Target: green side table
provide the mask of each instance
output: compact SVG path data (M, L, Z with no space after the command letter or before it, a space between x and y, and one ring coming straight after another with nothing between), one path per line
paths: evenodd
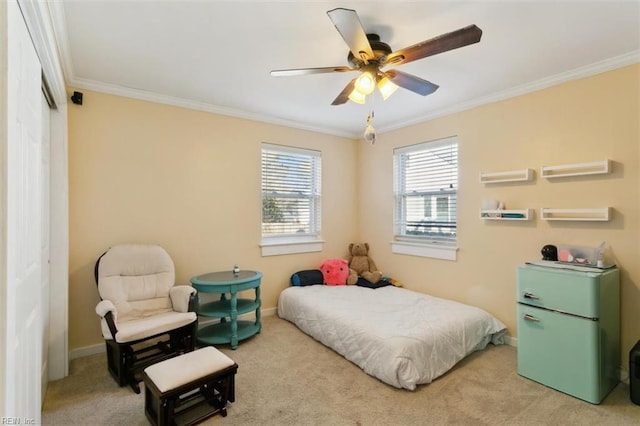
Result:
M199 327L197 334L198 341L206 345L225 344L229 343L232 349L236 349L239 341L249 338L261 331L261 309L260 288L262 273L255 271L240 271L236 273L229 271L220 271L203 274L193 277L190 281L195 289L200 293L215 294L220 294L219 300L202 304L198 303L197 314L206 317L220 318L219 323ZM237 293L254 288L255 294L255 299L237 298ZM249 321L238 321L238 316L255 310L255 322Z

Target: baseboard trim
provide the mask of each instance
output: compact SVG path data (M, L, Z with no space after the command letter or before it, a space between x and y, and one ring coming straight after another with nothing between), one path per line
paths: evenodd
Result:
M69 352L69 360L73 360L79 358L96 354L103 353L107 350L104 343L100 343L94 345L86 346L74 349ZM274 316L277 312L277 308L272 308L261 310L261 315L264 317ZM239 318L243 319L247 317L253 317L254 313L242 314ZM211 321L207 321L204 323L211 322L217 322L220 320L211 319Z
M517 347L517 338L515 338L509 335L505 335L504 337L505 343L506 344L510 346Z
M270 308L262 310L261 311L262 316L267 317L276 315L277 311L277 308L275 307L271 308Z
M106 348L104 342L103 343L92 345L74 349L69 352L69 360L73 360L79 358L105 352Z

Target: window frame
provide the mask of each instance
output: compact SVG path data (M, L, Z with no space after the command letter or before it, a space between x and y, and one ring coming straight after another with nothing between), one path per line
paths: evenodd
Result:
M459 190L458 184L459 180L459 156L458 152L459 142L457 135L397 148L393 150L394 208L394 236L391 244L393 253L435 258L446 260L457 260L457 246L458 218L457 209ZM455 235L450 237L429 235L420 236L407 234L407 208L406 204L407 194L404 188L405 182L403 181L405 173L402 163L402 155L421 152L452 145L456 145L456 178L452 190L447 190L433 194L429 204L433 207L438 210L438 199L446 193L449 200L451 193L455 194L456 203L455 214ZM432 191L425 191L423 196ZM438 217L437 211L432 216ZM424 200L423 205L428 205Z
M322 251L324 242L321 238L322 182L322 152L317 150L274 144L263 142L261 146L260 164L261 172L261 187L260 191L261 201L261 241L260 245L262 256L268 256ZM308 196L299 196L285 195L285 198L297 199L309 199L309 231L299 235L295 233L289 233L265 235L264 230L264 204L265 196L264 163L266 153L272 153L297 156L309 157L313 169L308 176L312 180L308 183L311 189Z

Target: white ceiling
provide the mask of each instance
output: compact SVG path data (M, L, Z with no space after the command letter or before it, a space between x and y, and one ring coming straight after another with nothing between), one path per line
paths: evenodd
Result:
M640 54L640 2L636 0L616 1L400 1L168 1L164 0L82 1L63 0L50 3L55 33L58 40L67 84L76 88L111 93L351 137L361 136L370 106L351 103L339 106L329 105L356 73L342 73L272 78L269 73L272 69L336 66L347 65L348 48L325 12L336 7L355 8L367 33L377 33L394 51L474 23L484 31L481 42L397 67L441 86L434 94L424 97L401 88L385 102L378 94L374 101L375 127L382 132L584 76L639 62Z

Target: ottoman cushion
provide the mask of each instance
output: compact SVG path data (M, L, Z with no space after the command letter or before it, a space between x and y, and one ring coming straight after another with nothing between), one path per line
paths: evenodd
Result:
M234 361L218 350L214 347L208 346L153 365L148 367L144 371L162 393L166 392L199 379L203 377L234 365Z

